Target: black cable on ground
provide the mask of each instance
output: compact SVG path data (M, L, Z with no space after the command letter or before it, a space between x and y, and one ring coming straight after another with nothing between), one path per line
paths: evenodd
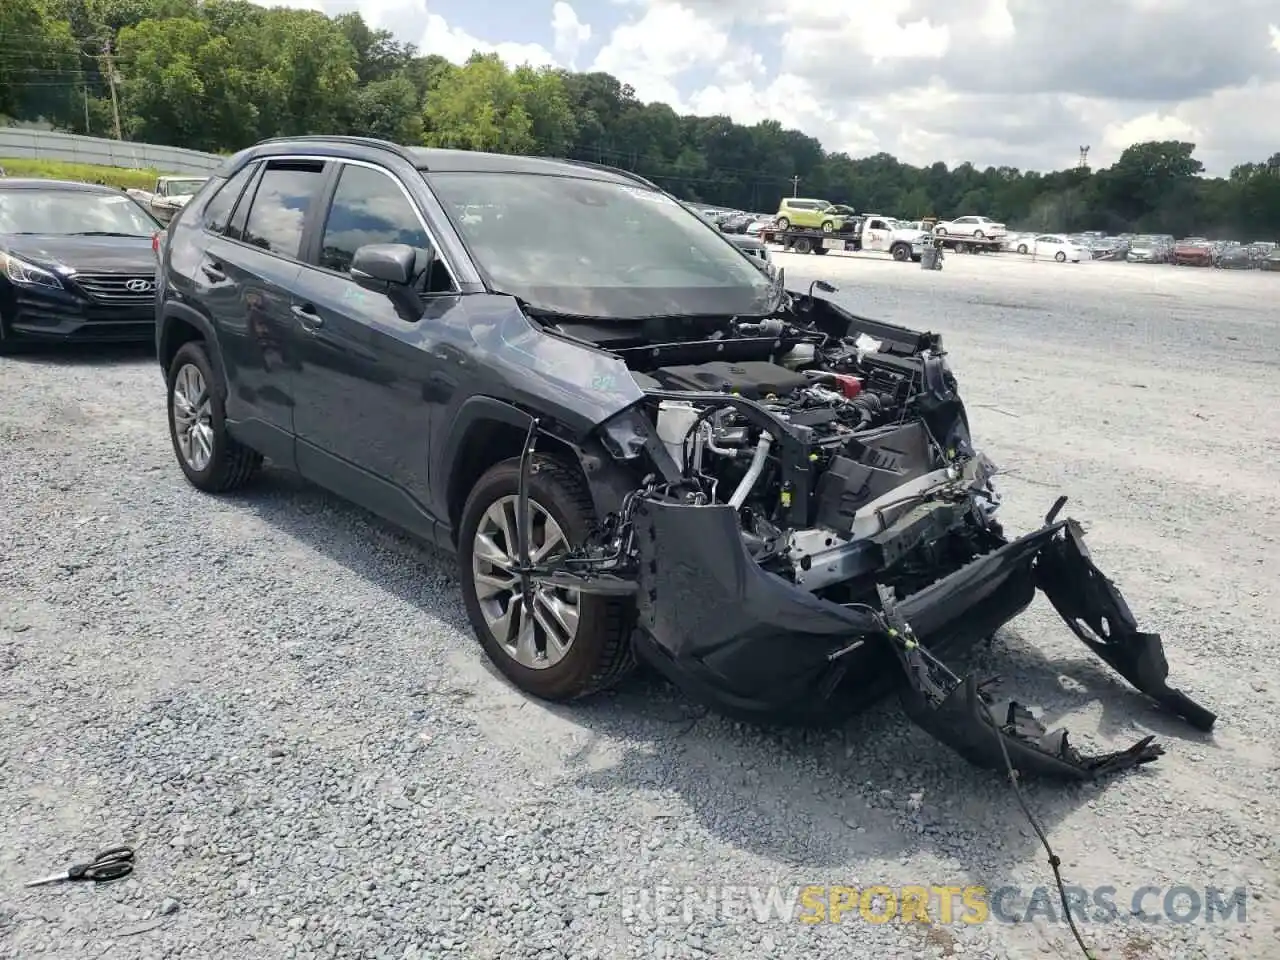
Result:
M1097 960L1085 943L1072 915L1060 869L1061 862L1059 857L1055 854L1042 827L1029 806L1019 784L1018 773L1013 765L998 724L988 705L980 700L998 741L1010 784L1018 803L1044 849L1053 872L1068 925L1086 960Z

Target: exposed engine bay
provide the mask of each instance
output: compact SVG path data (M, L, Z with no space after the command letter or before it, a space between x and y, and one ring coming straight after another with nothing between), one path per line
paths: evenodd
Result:
M918 725L978 765L1084 779L1153 761L1164 752L1150 737L1119 753L1090 757L1077 752L1064 730L1048 731L1020 703L997 700L987 683L951 672L943 657L985 639L1026 608L1040 589L1083 642L1144 693L1200 729L1211 729L1215 716L1166 684L1167 668L1159 635L1141 632L1118 589L1093 564L1076 521L1057 518L1065 497L1052 506L1041 528L1010 540L999 522L994 464L972 445L967 417L940 338L857 316L810 290L767 319L661 318L602 328L566 323L558 331L622 358L645 397L599 427L600 441L612 459L629 470L636 484L593 539L568 555L526 569L529 576L588 592L635 594L637 612L636 653L692 695L731 715L809 720L898 686L909 714Z

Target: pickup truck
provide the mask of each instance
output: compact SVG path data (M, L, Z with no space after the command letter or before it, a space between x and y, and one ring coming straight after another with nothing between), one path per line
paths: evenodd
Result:
M800 253L824 254L831 250L880 252L889 254L897 261L919 261L922 256L924 244L932 239L928 232L886 216L877 214L865 214L851 222L848 232L831 234L812 229L771 230L769 239L784 245L785 249Z
M207 177L174 176L162 176L157 179L154 191L147 191L131 188L126 191L146 207L160 221L167 224L173 217L207 181Z

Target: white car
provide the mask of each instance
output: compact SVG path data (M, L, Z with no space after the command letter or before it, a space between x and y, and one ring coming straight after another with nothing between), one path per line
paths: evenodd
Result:
M953 220L938 223L934 229L934 233L939 236L970 237L974 239L999 239L1005 237L1007 233L1005 224L997 222L988 217L976 216L963 216Z
M1047 258L1051 257L1058 262L1064 262L1068 260L1075 262L1092 259L1092 254L1090 250L1079 245L1063 235L1055 235L1045 234L1036 236L1030 245L1030 253L1037 258Z

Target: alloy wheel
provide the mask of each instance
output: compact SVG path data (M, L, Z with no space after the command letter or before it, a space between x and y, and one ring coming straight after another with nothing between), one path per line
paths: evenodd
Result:
M214 437L211 396L203 375L198 366L189 363L182 366L175 376L171 402L176 440L183 460L191 470L198 473L204 471L212 460Z
M528 669L545 669L558 663L568 652L577 634L580 615L580 592L533 581L530 597L524 595L518 569L517 515L519 498L511 494L494 501L482 516L473 541L473 579L480 610L496 641L513 660ZM545 507L529 499L530 529L529 558L534 564L569 546L565 533Z

